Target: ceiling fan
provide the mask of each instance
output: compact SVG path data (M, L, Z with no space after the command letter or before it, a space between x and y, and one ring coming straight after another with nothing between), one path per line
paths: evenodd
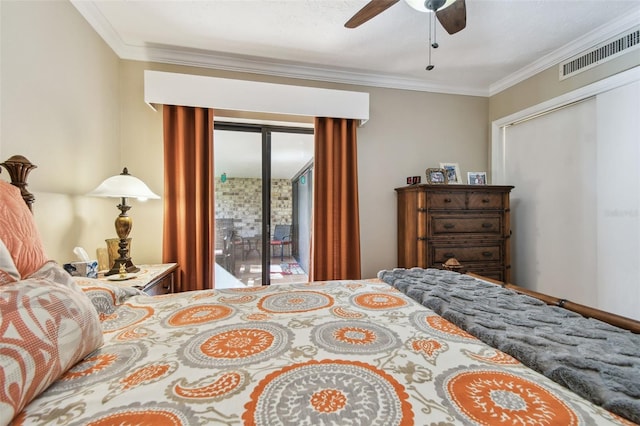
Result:
M436 16L441 24L449 34L453 34L465 28L466 24L466 11L465 0L404 0L413 8L422 12L435 12ZM345 23L345 28L355 28L375 17L400 1L401 0L372 0L367 4Z
M460 31L466 27L466 9L465 0L404 0L413 8L422 12L434 12L435 16L446 31L450 34L454 34ZM363 24L391 7L401 0L371 0L350 19L345 24L345 28L355 28ZM437 48L439 43L431 41L432 32L430 19L429 38L429 43L430 47ZM431 71L434 67L431 63L431 49L429 49L429 64L426 69ZM433 32L435 38L435 27Z

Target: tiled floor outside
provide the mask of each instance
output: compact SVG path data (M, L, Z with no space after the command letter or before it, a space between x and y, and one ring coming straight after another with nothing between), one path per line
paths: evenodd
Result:
M262 285L262 274L261 259L257 254L253 254L244 259L236 259L235 264L235 273L233 274L242 284L237 283L237 285L232 284L229 279L223 280L216 275L216 288L251 286L257 286ZM285 251L285 256L281 259L280 255L271 257L271 268L270 279L272 285L290 283L304 283L308 282L308 276L293 257L287 256ZM227 272L219 270L222 268L217 268L217 274ZM228 275L227 278L232 278Z

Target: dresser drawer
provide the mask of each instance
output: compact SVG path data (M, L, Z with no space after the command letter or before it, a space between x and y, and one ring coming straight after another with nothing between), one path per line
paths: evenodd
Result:
M454 258L464 265L467 263L480 262L486 265L494 262L498 263L502 262L502 242L490 243L476 246L459 244L461 245L450 244L450 243L441 245L434 241L431 245L431 252L432 266L439 266L450 258Z
M428 204L430 209L466 209L466 193L435 192L437 193L428 193L427 196Z
M503 195L499 193L481 192L470 192L468 195L468 209L503 209Z
M501 236L502 232L502 217L499 213L494 215L456 216L443 215L439 217L435 215L431 216L430 236L440 236L462 234L479 234L479 236Z

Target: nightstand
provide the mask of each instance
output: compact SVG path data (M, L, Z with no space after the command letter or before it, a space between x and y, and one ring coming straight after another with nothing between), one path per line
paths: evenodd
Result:
M149 295L156 295L169 294L173 292L175 276L178 267L178 263L168 263L164 264L159 264L137 265L141 270L135 273L135 278L121 281L114 281L110 280L106 277L99 275L99 279L121 286L133 287L138 288Z

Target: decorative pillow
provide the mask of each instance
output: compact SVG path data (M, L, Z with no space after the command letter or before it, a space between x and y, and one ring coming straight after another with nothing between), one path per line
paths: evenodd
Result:
M8 250L0 238L0 286L7 283L14 282L20 280L20 274L19 274L11 256Z
M76 363L103 344L103 335L97 313L90 301L82 292L48 280L34 278L4 285L0 293L0 424L6 424L29 403Z
M6 181L0 180L0 238L6 246L21 277L26 278L42 266L47 259L40 237L31 213L20 194L19 189Z

